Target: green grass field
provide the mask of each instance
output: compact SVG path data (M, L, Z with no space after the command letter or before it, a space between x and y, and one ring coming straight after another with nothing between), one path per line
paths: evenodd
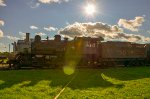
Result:
M131 68L126 68L98 69L87 69L75 70L75 73L71 75L67 75L61 70L16 70L4 71L0 71L0 99L54 99L54 98L63 88L72 78L72 80L70 83L59 96L58 99L104 99L127 99L125 98L134 99L150 99L150 67L133 67Z

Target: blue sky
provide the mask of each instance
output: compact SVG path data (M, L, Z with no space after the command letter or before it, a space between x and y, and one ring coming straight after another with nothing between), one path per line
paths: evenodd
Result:
M144 21L143 21L136 27L138 31L132 31L134 30L127 27L125 27L126 23L121 23L120 27L118 28L122 28L126 34L141 35L145 37L150 37L150 4L150 0L0 0L0 18L1 22L5 22L0 24L0 29L2 33L4 34L0 36L0 51L8 51L8 44L14 41L19 38L22 39L22 34L26 32L27 32L31 33L31 37L34 37L36 33L42 34L42 38L46 38L47 35L51 38L61 30L69 31L71 25L76 23L74 22L82 23L86 23L90 22L95 23L100 22L105 23L112 26L114 25L118 25L118 21L123 18L127 22L131 20L135 20L136 17L142 17ZM87 16L87 15L84 10L84 9L89 2L95 5L96 12L91 16ZM48 29L44 29L44 28L44 27ZM59 1L61 2L56 2ZM82 25L81 23L80 26Z

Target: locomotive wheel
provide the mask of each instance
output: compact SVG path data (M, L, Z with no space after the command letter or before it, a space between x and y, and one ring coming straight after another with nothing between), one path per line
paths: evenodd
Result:
M23 57L20 55L19 54L16 58L16 60L13 64L13 69L20 69L23 65L24 64Z
M13 69L17 70L21 68L20 67L19 64L14 64L12 68Z

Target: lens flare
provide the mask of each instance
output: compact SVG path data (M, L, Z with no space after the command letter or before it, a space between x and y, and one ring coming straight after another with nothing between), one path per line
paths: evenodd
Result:
M70 75L74 73L75 71L76 70L72 67L70 66L67 66L63 67L63 70L65 74Z

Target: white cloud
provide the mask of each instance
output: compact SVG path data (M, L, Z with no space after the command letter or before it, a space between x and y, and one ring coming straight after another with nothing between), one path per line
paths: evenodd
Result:
M12 36L3 36L11 40L16 41L20 39L20 38Z
M26 33L22 32L19 32L19 34L21 37L21 39L25 39L26 37Z
M5 5L4 0L0 0L0 6L6 6L6 3Z
M118 25L124 27L124 28L132 31L136 31L136 33L141 25L142 27L142 23L146 20L144 20L144 17L137 16L137 18L136 16L134 20L132 20L120 19L118 23Z
M36 4L33 4L29 7L33 8L36 8L40 6L40 3L34 3Z
M36 35L45 36L47 34L40 32L38 33L36 33Z
M109 36L109 39L114 40L126 41L133 42L145 42L146 40L145 39L147 38L143 37L145 36L132 34L122 33L116 33L118 34L114 34L112 37L111 35L111 39ZM150 40L149 39L149 41L150 41Z
M70 25L70 23L68 22L66 22L66 25Z
M50 27L44 27L44 30L49 31L55 31L59 29L53 27L49 26Z
M99 36L97 35L101 36L106 34L110 34L111 36L111 34L123 32L123 30L116 25L113 26L105 24L105 23L98 22L94 23L79 23L77 22L73 24L68 26L63 29L60 30L59 33L60 34L67 36L72 37L72 38L76 36L92 36L90 37L95 36Z
M0 33L0 37L9 39L10 40L16 41L20 39L20 38L13 36L7 36L1 35L1 31Z
M45 4L58 3L64 2L68 2L70 0L38 0L39 2Z
M1 52L5 52L7 47L6 46L4 43L0 43L0 50Z
M0 43L0 47L2 48L6 48L5 44L4 43Z
M31 29L38 29L38 27L31 25L33 26L30 26Z
M1 18L0 21L0 26L4 26L4 22Z
M139 35L131 34L123 33L123 29L119 28L117 25L113 25L113 26L103 23L99 22L93 23L77 23L77 22L73 24L68 26L63 29L61 29L58 33L64 36L66 36L70 38L74 38L76 36L82 36L97 37L102 37L106 40L110 41L111 40L127 41L134 42L141 42L150 41L150 38L147 38L143 36Z
M3 32L0 28L0 37L3 37Z
M40 6L40 3L35 1L36 0L32 0L27 4L32 8L36 8Z

